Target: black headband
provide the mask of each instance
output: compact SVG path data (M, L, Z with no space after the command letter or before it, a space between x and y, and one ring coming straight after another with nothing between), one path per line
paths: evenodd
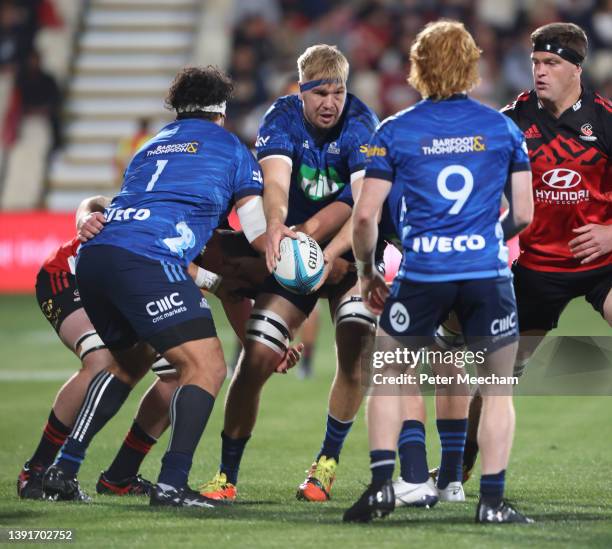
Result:
M554 42L547 42L544 40L539 40L533 43L533 52L546 52L555 54L575 65L580 66L584 60L583 56L573 49L566 46L562 46L558 43Z

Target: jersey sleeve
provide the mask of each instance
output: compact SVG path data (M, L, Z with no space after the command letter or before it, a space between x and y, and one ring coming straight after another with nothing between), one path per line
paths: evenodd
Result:
M378 128L371 138L366 153L366 168L365 177L372 178L382 179L393 182L395 175L395 170L390 157L388 144L389 138L386 126Z
M260 160L272 156L283 156L291 159L293 155L294 147L291 137L292 132L290 128L291 124L289 117L289 113L285 109L277 107L278 101L267 111L260 126L256 142L257 159Z
M263 178L258 163L245 145L241 143L238 149L237 162L237 168L235 174L233 198L236 201L246 196L257 195L263 195Z
M351 183L364 175L366 166L368 145L371 137L378 123L376 116L372 113L368 113L367 118L365 115L355 124L350 136L349 143L349 151L347 160L350 176L351 174Z
M509 172L512 173L524 171L530 171L530 164L526 142L523 132L518 127L513 120L504 116L510 135L512 149L511 156L510 167Z

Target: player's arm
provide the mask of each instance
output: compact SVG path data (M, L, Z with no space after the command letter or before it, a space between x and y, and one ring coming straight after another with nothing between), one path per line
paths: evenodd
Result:
M285 225L288 209L288 200L292 165L283 158L275 157L268 157L260 161L264 181L263 208L267 226L265 242L265 253L267 266L270 272L274 270L277 261L280 257L280 242L283 237L288 236L297 239L297 235Z
M355 256L360 283L362 296L366 305L374 314L381 314L388 294L388 289L383 278L376 269L374 256L378 235L378 220L384 203L391 189L391 182L384 179L366 177L357 202L355 206L352 219L353 231L352 237L353 243L353 252Z
M350 217L352 210L351 206L344 202L338 201L334 201L319 211L303 223L294 227L295 231L303 232L309 235L318 242L326 242L336 235Z
M505 240L508 240L517 235L529 225L533 219L534 207L532 189L532 179L530 171L522 171L512 173L506 186L505 191L505 196L509 206L509 212L501 222Z
M261 196L248 195L241 198L236 201L236 211L245 236L253 248L261 254L266 254L266 233L267 223L264 211L264 203Z
M79 239L83 242L91 239L102 230L106 221L103 211L110 205L111 199L101 195L96 195L83 200L78 207L75 215L77 232Z

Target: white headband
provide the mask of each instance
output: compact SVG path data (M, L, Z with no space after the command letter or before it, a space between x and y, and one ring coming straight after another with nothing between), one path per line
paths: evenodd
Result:
M217 113L220 114L225 115L226 109L226 102L224 102L217 104L202 106L204 105L190 104L185 106L177 109L177 113L203 112Z

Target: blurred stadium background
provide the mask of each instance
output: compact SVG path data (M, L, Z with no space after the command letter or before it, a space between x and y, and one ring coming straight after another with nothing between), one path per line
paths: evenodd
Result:
M473 95L498 108L531 85L529 33L537 26L559 20L576 22L585 28L592 43L585 78L606 96L612 95L612 0L365 0L361 1L287 0L0 0L0 294L33 293L34 277L47 253L74 234L74 210L82 198L98 193L112 195L119 187L124 166L143 139L172 118L162 102L172 76L184 64L218 64L236 80L235 98L228 106L228 126L252 146L260 118L275 97L295 90L295 58L306 46L321 42L337 44L352 62L349 88L384 117L419 99L405 82L410 42L425 22L444 16L465 21L482 49L482 82ZM399 528L337 529L341 513L361 491L368 474L366 439L362 417L346 446L334 503L304 510L292 494L319 443L334 360L331 325L326 312L322 314L321 340L315 356L315 378L301 383L296 376L276 376L270 385L257 434L244 467L244 498L260 506L242 506L214 522L216 530L185 517L156 516L154 522L141 502L97 502L93 511L17 501L14 491L15 477L38 435L56 389L74 370L76 359L62 347L30 295L0 295L0 345L4 359L0 371L0 440L12 442L0 446L0 525L76 527L91 546L150 545L171 534L176 537L165 545L197 546L222 541L252 546L321 545L405 545L408 541L426 546L527 545L612 546L609 443L609 398L517 398L519 424L509 494L520 498L523 509L545 522L528 532L507 531L502 537L478 531L470 524L477 483L469 487L469 505L411 517L411 538ZM118 418L99 436L83 471L84 486L90 491L101 468L107 464L126 430L146 382L136 390ZM580 335L609 334L609 327L581 299L563 315L559 333ZM218 404L198 455L192 478L205 481L215 470L222 411ZM228 359L232 356L234 337L222 314L216 317ZM436 464L438 445L431 413L428 425L430 462ZM155 478L163 442L145 464L144 475ZM406 516L397 514L392 523L400 525ZM271 463L282 482L270 477ZM312 538L313 523L322 537ZM108 538L111 523L117 535Z
M484 51L481 68L482 82L473 95L498 108L531 85L529 33L538 26L555 20L574 21L585 28L592 44L585 78L608 97L612 90L612 0L353 0L0 0L0 287L4 291L31 291L33 276L47 252L72 234L71 213L81 199L94 193L113 194L119 185L124 166L142 139L171 119L162 101L172 76L183 64L216 64L226 69L236 81L235 96L228 109L228 127L253 145L260 118L275 97L295 90L295 58L306 46L320 42L337 44L351 62L350 88L383 118L419 99L405 81L410 43L425 22L444 16L465 21Z

